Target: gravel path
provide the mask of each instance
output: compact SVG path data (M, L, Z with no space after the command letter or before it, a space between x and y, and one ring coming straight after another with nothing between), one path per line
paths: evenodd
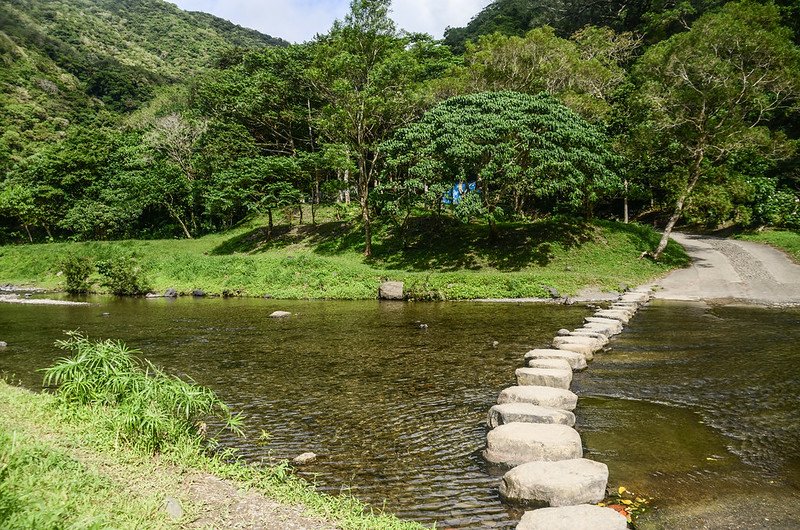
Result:
M658 283L661 289L656 292L656 298L671 300L696 300L726 302L738 302L774 306L800 305L800 266L783 253L771 247L757 243L678 233L673 233L672 238L684 247L694 262L689 268L675 271Z

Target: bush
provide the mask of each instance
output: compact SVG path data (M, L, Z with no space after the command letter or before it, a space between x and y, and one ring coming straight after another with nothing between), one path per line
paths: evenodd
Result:
M150 288L143 271L134 257L129 257L119 256L98 263L97 268L99 272L104 278L102 285L109 288L112 294L119 296L133 296L146 294Z
M95 268L91 259L85 256L68 255L60 265L65 277L66 291L71 294L84 294L90 291L91 285L89 279Z
M46 387L57 386L57 396L66 404L112 407L110 428L117 439L150 452L159 451L162 447L185 441L199 442L207 429L203 419L214 418L223 422L224 427L241 434L241 419L232 415L228 407L210 389L165 373L147 361L141 361L134 356L135 350L129 350L124 343L109 340L92 342L78 332L68 332L69 339L56 342L57 347L75 353L72 357L62 359L45 371L44 383Z

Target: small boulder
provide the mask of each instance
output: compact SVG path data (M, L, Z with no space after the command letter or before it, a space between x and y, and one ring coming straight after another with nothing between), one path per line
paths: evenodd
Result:
M545 290L552 299L557 299L561 297L560 293L559 292L556 288L549 286L544 286Z
M205 291L204 291L201 289L196 289L192 291L192 296L195 297L205 297L206 295Z
M509 502L521 504L546 504L550 506L566 506L598 503L605 498L608 479L608 468L605 464L582 458L555 462L530 462L519 466L506 473L500 486L500 495Z
M562 328L563 329L559 329L557 333L558 336L565 336L570 334L570 332L568 329Z
M582 445L580 436L576 430L569 426L557 424L540 424L515 422L499 426L487 434L487 447L483 454L485 459L490 463L514 466L534 461L555 461L578 458L582 458Z
M312 462L317 459L317 455L312 452L306 452L296 457L291 461L296 465L304 465Z
M178 294L177 290L173 288L170 288L165 291L163 296L166 298L177 298Z
M624 530L628 528L626 518L613 509L589 504L581 504L583 505L545 508L525 512L515 530Z
M184 514L180 501L172 497L167 497L165 501L165 510L170 518L174 520L178 520L182 518Z
M575 352L556 349L535 349L527 352L524 357L526 364L533 359L561 359L565 360L569 363L573 370L584 370L587 366L585 355Z
M497 400L497 404L512 403L527 403L542 406L571 411L576 409L578 396L569 390L540 386L512 386L501 391Z
M0 348L6 348L8 346L7 342L1 341L0 342Z
M291 317L292 313L285 311L275 311L268 316L271 318L286 318Z
M515 422L526 423L557 424L561 424L569 426L574 426L576 419L573 412L554 408L541 406L528 403L506 403L492 406L488 412L487 425L491 430L501 425Z
M517 369L515 373L517 384L521 386L542 386L565 389L569 389L572 379L573 374L571 369L565 370L561 369L525 367Z
M162 296L157 293L147 293L145 296L146 299L152 299L161 298Z
M388 281L381 284L378 291L378 298L382 300L404 300L404 282Z

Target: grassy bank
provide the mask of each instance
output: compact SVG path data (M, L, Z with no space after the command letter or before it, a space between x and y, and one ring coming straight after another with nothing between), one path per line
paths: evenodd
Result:
M401 521L392 516L373 514L354 498L318 494L305 482L288 473L286 467L258 468L230 462L207 455L188 445L166 447L157 457L116 444L107 427L112 409L77 407L67 410L57 404L53 396L36 394L0 381L0 529L103 528L183 528L195 520L207 521L211 527L224 527L225 523L214 519L222 514L213 513L215 492L207 492L206 499L190 489L188 480L204 480L207 485L220 488L219 476L233 484L222 492L228 499L233 491L246 492L251 502L254 495L276 505L264 516L274 521L285 513L311 528L334 526L357 529L420 529L418 524ZM167 498L175 499L182 507L184 514L176 519L168 515L164 505ZM217 506L218 511L224 511L225 506Z
M659 236L649 227L608 222L583 223L567 219L549 219L528 223L501 224L492 236L486 224L461 225L446 219L415 219L402 234L389 226L376 226L373 258L363 258L360 227L346 222L328 221L315 225L276 226L269 236L265 227L253 225L192 240L168 240L38 244L0 247L0 282L62 290L61 262L70 254L101 260L117 255L134 255L143 267L152 288L158 292L172 287L185 294L199 288L213 295L227 290L249 296L269 295L283 299L374 299L379 282L384 279L404 281L412 297L419 299L449 299L539 297L548 296L548 286L570 296L587 287L613 291L622 283L633 285L648 281L688 261L682 249L672 242L660 264L638 258L643 251L654 248ZM97 276L94 286L102 292Z
M800 232L787 230L767 230L757 233L742 234L736 237L740 239L767 244L785 252L797 262L800 262Z

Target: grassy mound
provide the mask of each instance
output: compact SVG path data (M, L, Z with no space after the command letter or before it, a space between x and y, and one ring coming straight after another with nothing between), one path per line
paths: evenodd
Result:
M250 296L270 295L282 299L374 299L378 284L384 279L404 281L411 296L418 299L446 299L546 297L550 287L570 296L587 287L613 291L622 283L633 285L646 282L688 262L682 248L672 242L659 264L638 258L643 251L655 248L659 236L649 226L599 221L587 223L565 218L551 218L528 223L502 223L494 234L483 224L462 225L446 218L415 218L402 230L388 225L376 226L373 258L363 258L360 227L344 221L329 221L315 225L279 225L268 234L266 227L246 227L193 240L124 241L27 245L0 247L0 281L62 290L66 284L61 272L67 256L87 256L96 262L132 255L144 271L150 286L157 291L173 288L186 293L199 288L210 294L234 293ZM102 282L98 276L89 279L98 291Z

